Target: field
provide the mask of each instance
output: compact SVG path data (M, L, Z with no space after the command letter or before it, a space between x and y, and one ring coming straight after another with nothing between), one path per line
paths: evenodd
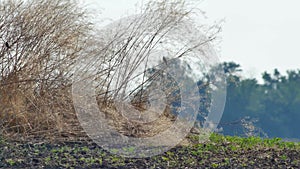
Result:
M183 146L178 146L163 154L149 158L141 159L135 159L125 158L111 154L102 149L97 145L89 141L81 142L57 142L23 143L5 140L2 139L0 145L0 168L300 168L300 143L284 142L279 138L269 139L262 139L255 137L244 138L228 136L224 136L217 134L212 134L208 142L200 144L196 143L199 137L195 135L190 135L188 139L195 143Z
M184 142L165 153L147 158L133 159L113 155L91 141L86 135L96 135L94 131L102 131L97 126L104 126L101 120L106 120L111 128L125 136L142 138L157 135L174 124L180 124L173 128L176 134L170 133L166 139L158 139L158 141L173 142L171 136L180 137L181 132L188 133L189 128L184 128L194 121L196 113L212 128L218 123L208 118L211 111L222 112L225 100L232 100L232 107L240 109L234 111L228 109L232 117L225 120L231 123L233 119L239 119L250 134L257 132L252 119L245 120L249 113L245 110L258 111L255 117L263 116L267 121L262 124L269 126L280 126L274 133L297 134L298 122L299 98L294 88L299 82L300 72L290 72L288 79L278 73L265 76L269 85L259 86L255 80L241 81L241 77L237 76L240 71L239 65L234 63L219 64L217 55L211 45L218 42L221 24L217 22L212 25L196 24L193 15L206 17L203 12L185 0L164 0L154 1L150 0L134 15L126 17L101 28L94 20L98 15L71 0L2 0L0 5L0 168L159 168L300 168L300 143L284 142L280 138L264 139L253 137L246 138L225 136L217 134L210 135L209 141L200 144L198 135L189 135ZM275 123L293 117L293 121L287 121L293 126L289 128L283 123ZM293 98L293 100L285 100L280 97ZM236 94L235 91L250 91ZM228 87L228 96L224 95ZM249 101L252 107L245 105ZM87 131L87 127L94 130ZM228 86L224 81L229 81Z

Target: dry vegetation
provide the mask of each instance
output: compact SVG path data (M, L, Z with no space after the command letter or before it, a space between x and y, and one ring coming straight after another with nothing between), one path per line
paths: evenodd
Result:
M149 86L160 73L156 72L150 76L146 76L147 66L151 51L157 47L162 40L170 38L169 32L174 29L178 32L182 26L190 20L189 15L193 12L184 1L178 0L171 2L163 0L154 2L149 1L141 11L141 14L134 18L126 19L118 25L99 31L95 27L90 21L89 14L86 10L79 7L76 0L2 0L0 4L0 113L0 123L3 135L10 136L10 138L18 138L43 137L54 138L63 136L72 137L78 137L84 134L78 122L72 101L72 95L71 90L73 74L78 68L75 63L81 59L92 60L88 64L80 66L82 73L93 71L93 78L97 82L96 86L98 103L101 109L105 109L107 115L118 130L126 135L139 136L150 136L160 131L172 122L173 118L168 110L164 111L162 118L157 121L141 127L134 122L129 121L116 111L113 104L116 99L126 101L139 93ZM213 40L215 31L208 39L199 39L186 44L166 61L170 62L177 58L188 57L188 53L193 50L202 50L201 45ZM143 77L140 85L129 94L124 95L128 83L138 77ZM134 103L137 109L143 108L145 95L141 94L140 99ZM137 76L136 71L141 65L145 68ZM161 68L163 62L156 66ZM213 27L207 30L218 30ZM125 24L127 29L123 29Z
M53 135L68 129L65 119L76 119L70 98L70 78L72 75L70 71L75 60L79 56L86 54L85 50L92 28L91 24L87 22L87 16L84 11L77 6L74 0L41 0L35 1L5 0L0 2L0 45L0 93L1 97L0 104L0 124L4 134L21 134L26 137L33 134L44 135Z
M6 142L2 137L19 141L31 139L52 139L56 141L60 139L77 139L86 136L77 119L72 99L72 80L75 70L80 70L82 74L93 71L92 79L96 82L98 106L106 113L107 119L121 134L136 137L149 137L161 132L173 123L174 117L171 113L170 103L178 98L171 93L179 89L175 87L163 87L168 105L156 121L140 124L134 120L129 120L118 111L115 100L122 101L129 103L141 113L147 112L147 101L151 94L151 90L157 88L155 83L160 76L161 71L155 71L151 76L147 75L149 54L164 38L168 39L168 33L173 29L180 31L178 25L184 25L193 11L181 0L175 0L171 2L166 0L150 1L142 10L141 14L134 18L126 19L118 25L99 31L90 22L89 13L78 6L76 0L0 0L0 150L0 168L39 168L43 166L47 168L67 168L79 166L89 168L199 168L268 168L272 167L283 168L300 168L299 155L300 145L295 143L284 143L280 139L264 140L254 137L250 137L246 139L235 137L227 137L211 134L210 139L211 143L197 144L187 147L177 147L161 155L143 159L128 159L110 154L94 144L71 142L51 144L41 142L35 143L20 144L15 142ZM159 63L156 68L164 69L163 65L171 62L177 58L188 57L188 53L193 50L203 50L202 45L216 38L213 30L218 31L217 27L207 28L213 33L208 35L209 39L198 39L189 42L181 49ZM139 76L143 77L137 88L128 93L126 87L132 81ZM244 120L243 122L251 135L254 131L253 124ZM189 135L190 141L197 142L200 138L194 135ZM138 76L135 73L140 65L144 66ZM78 67L77 63L83 59L89 63L84 62ZM184 39L172 39L179 41L184 41Z

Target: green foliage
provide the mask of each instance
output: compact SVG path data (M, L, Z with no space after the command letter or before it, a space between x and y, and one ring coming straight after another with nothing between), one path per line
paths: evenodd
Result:
M12 159L7 159L6 162L9 163L10 166L12 166L16 164L16 162Z
M261 75L265 83L259 85L256 79L244 79L237 74L241 72L240 65L231 62L229 63L223 63L222 65L227 77L227 95L225 109L220 124L223 129L223 134L228 135L251 136L271 137L294 138L300 138L300 112L299 114L300 106L300 70L296 71L287 71L287 75L282 75L276 68L272 74L265 72ZM248 120L243 122L245 118Z

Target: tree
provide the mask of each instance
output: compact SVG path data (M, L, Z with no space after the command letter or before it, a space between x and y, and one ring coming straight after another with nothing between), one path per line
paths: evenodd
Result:
M259 85L256 79L242 79L242 76L238 74L242 71L239 64L232 62L226 62L221 64L222 68L226 73L227 87L227 92L226 103L224 111L223 116L219 125L219 126L223 128L223 133L230 135L251 136L263 134L257 126L254 126L254 122L257 122L257 116L255 116L256 110L254 111L252 109L259 108L256 97L262 93L258 93Z
M300 118L298 114L299 106L298 107L300 97L298 85L299 81L299 72L295 71L287 71L287 77L280 75L279 71L275 68L273 76L269 75L268 82L261 87L264 89L263 96L260 100L265 106L264 114L261 114L262 118L262 126L269 132L271 136L277 136L293 138L298 137L299 131L294 129L299 128L298 122L297 122Z
M300 117L298 112L299 108L300 92L299 87L299 71L288 71L286 76L282 75L276 68L273 73L264 72L262 76L264 80L264 84L258 84L255 79L246 79L235 81L238 83L232 84L228 83L227 100L222 121L221 123L230 124L230 122L237 122L235 126L231 127L223 126L224 130L224 134L230 134L243 135L242 124L240 119L247 117L250 119L256 119L256 123L254 127L257 129L257 135L261 136L293 138L297 138L299 135L299 131L295 129L299 128L299 122Z

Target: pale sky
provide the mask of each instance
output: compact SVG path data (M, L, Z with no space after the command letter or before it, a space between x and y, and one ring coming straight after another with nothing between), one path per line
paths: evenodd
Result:
M300 69L300 9L300 0L212 0L199 1L198 7L202 10L206 12L207 19L207 23L212 23L219 20L224 19L223 30L220 35L222 39L219 47L220 49L219 56L221 61L234 61L240 64L247 76L254 77L258 77L264 70L271 71L277 67L282 73L288 69ZM133 14L135 10L135 5L138 1L140 4L143 0L86 0L94 10L102 10L101 18L109 18L113 20L119 19L126 14Z

